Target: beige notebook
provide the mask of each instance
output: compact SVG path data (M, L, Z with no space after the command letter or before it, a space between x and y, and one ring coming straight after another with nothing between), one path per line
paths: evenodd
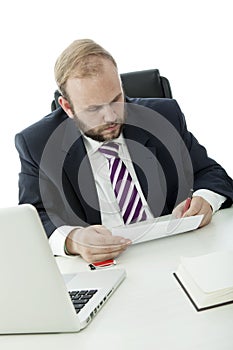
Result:
M221 251L194 257L181 257L179 266L174 275L184 290L195 307L199 311L233 302L233 251Z

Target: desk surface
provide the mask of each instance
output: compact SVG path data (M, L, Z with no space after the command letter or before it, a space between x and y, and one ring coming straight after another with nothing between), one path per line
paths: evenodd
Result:
M221 250L233 250L233 208L218 211L214 216L212 221L208 226L195 231L131 246L126 252L117 259L117 267L124 267L128 273L124 282L116 291L86 329L78 333L66 334L0 336L0 348L6 350L18 349L16 350L79 349L87 350L98 349L136 350L147 349L172 350L233 350L233 304L220 307L200 312L196 311L174 278L173 273L177 268L180 256L193 256ZM70 273L87 270L87 264L79 258L57 258L58 265L63 273Z

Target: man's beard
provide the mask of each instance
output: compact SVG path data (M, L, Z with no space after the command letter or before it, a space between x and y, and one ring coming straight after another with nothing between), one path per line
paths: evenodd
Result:
M108 123L92 128L93 129L88 128L88 125L81 121L80 120L76 114L74 114L74 121L77 127L82 131L85 136L89 137L94 140L99 142L103 142L112 140L118 138L121 133L124 126L124 120L121 119L123 118L119 118L113 123ZM115 128L114 129L111 133L111 131L106 135L102 134L106 129L111 127Z

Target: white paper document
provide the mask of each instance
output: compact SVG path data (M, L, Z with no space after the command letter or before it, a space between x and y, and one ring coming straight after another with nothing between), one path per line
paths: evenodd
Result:
M182 218L176 219L172 217L172 215L165 216L146 221L141 222L123 226L119 226L112 229L112 234L115 235L130 239L133 244L139 243L151 240L169 236L178 234L190 231L198 228L204 215L200 215Z

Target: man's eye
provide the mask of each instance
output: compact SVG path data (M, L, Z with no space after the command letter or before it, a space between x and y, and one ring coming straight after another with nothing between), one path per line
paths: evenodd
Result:
M96 107L92 107L88 108L88 112L95 112L99 111L101 107L99 106L94 106Z

